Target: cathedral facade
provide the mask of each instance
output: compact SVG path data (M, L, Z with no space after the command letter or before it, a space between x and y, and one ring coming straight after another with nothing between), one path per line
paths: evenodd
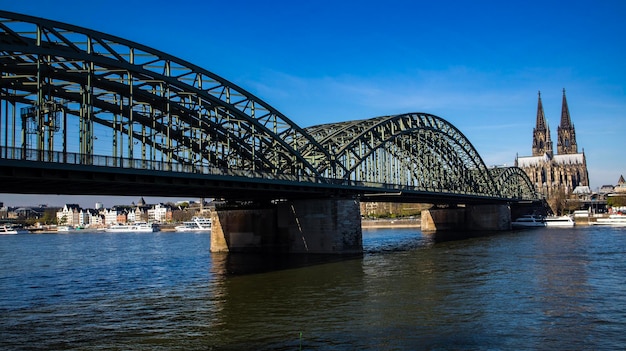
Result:
M539 93L537 110L536 125L533 131L532 156L516 157L515 165L525 171L534 185L536 190L551 203L551 199L568 196L579 186L589 186L589 179L584 151L579 153L574 126L571 121L565 90L563 90L562 106L560 123L557 129L557 152L553 153L553 144L542 105L541 94Z

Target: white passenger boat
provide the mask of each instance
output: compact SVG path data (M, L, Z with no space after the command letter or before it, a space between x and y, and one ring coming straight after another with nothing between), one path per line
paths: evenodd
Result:
M573 220L570 216L548 216L544 219L547 227L571 227L575 226L575 222Z
M10 225L12 224L0 224L0 235L10 235L21 234L25 234L29 233L29 231L21 227Z
M543 216L535 215L525 215L518 218L511 222L512 227L515 228L542 227L546 227L546 223Z
M175 227L176 232L206 232L211 231L211 221L209 218L199 217L194 217L189 221L185 221L180 225Z
M611 215L607 218L599 218L594 222L589 222L589 224L594 225L604 225L611 226L626 227L626 215L614 214L615 215Z
M65 225L60 225L62 226L57 226L57 232L67 232L74 231L74 227Z
M105 229L106 232L113 233L147 233L156 232L160 230L156 224L149 223L137 222L138 223L112 225Z

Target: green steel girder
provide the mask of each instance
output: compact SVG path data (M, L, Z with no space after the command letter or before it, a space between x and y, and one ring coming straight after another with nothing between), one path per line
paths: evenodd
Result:
M470 142L458 129L440 117L425 113L411 113L302 128L257 97L213 73L173 56L115 36L50 20L0 11L0 148L34 150L42 162L47 154L69 153L187 166L200 173L210 169L211 174L236 174L245 176L339 185L402 190L444 195L492 198L535 198L532 185L524 172L517 168L488 169ZM15 125L21 112L21 140L7 132L9 124Z
M328 124L310 127L305 130L315 137L327 150L335 150L335 157L338 162L343 163L347 172L340 175L344 179L358 181L375 181L386 182L427 190L472 194L483 194L496 195L500 192L481 158L469 141L460 131L442 118L427 113L410 113L398 115L379 117L365 120ZM397 173L406 175L404 181L399 181ZM381 157L393 160L389 162L377 162ZM323 175L326 171L323 164L318 168Z
M536 199L540 196L536 193L534 185L528 176L521 168L515 167L502 167L498 168L492 168L490 171L500 191L501 196L514 199Z
M176 129L169 128L168 126L142 113L135 111L133 117L134 121L138 122L143 125L151 123L155 131L162 134L166 132L174 139L179 141L185 145L190 145L193 152L200 154L212 164L224 167L228 166L224 161L216 159L211 159L211 154L204 152L197 143ZM201 121L201 125L216 132L212 134L212 139L216 139L222 142L227 142L229 137L236 140L234 147L238 149L238 153L245 155L250 158L252 158L251 154L248 149L238 147L244 144L244 140L233 135L229 136L219 132L222 130L211 120ZM114 111L122 115L129 115L130 111L128 106L118 106L108 101L96 99L92 105L102 111ZM18 80L14 82L7 79L2 81L1 87L10 87L20 91L26 91L33 94L36 94L36 87L26 84L22 81ZM137 133L133 133L121 124L115 124L109 120L92 117L93 120L102 125L108 126L113 129L118 128L122 128L124 134L133 134L133 138L138 140L141 139L141 135ZM66 101L75 101L80 98L80 93L55 88L51 88L55 90L53 95ZM175 112L179 115L187 115L192 114L192 111L180 105L173 105L170 110ZM135 94L135 100L144 103L152 103L156 105L160 103L150 101L148 94L140 92ZM157 143L154 147L163 153L167 152L166 146ZM172 156L176 161L184 163L191 163L190 161L180 158L176 154ZM107 85L109 89L114 89L113 85L121 85L122 84L111 82L107 82L99 86ZM79 111L68 109L68 113L72 115L78 116ZM79 76L71 79L65 77L67 81L80 81ZM263 163L260 160L256 160L258 167ZM263 161L268 162L265 158Z
M124 150L121 155L127 157L137 157L133 143L140 142L142 150L149 149L153 158L215 166L250 169L255 171L313 177L323 181L310 161L301 155L313 154L328 160L333 158L298 126L276 110L250 93L209 71L167 54L127 40L91 30L49 20L0 11L0 62L2 66L2 84L4 99L9 101L12 95L21 97L12 101L27 102L36 107L55 99L64 99L75 105L75 109L69 109L70 115L83 111L79 118L109 126L119 126L118 132L128 138L128 151ZM85 109L84 96L89 98L89 106ZM153 140L164 133L168 134L158 141ZM133 126L142 129L142 134L133 130ZM308 140L302 144L296 143L302 140ZM86 152L94 152L91 146Z

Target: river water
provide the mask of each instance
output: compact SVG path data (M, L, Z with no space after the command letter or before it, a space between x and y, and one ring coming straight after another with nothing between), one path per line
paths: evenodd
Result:
M273 258L209 253L210 235L204 234L157 233L153 234L115 234L93 233L0 236L0 350L392 350L617 350L626 346L626 228L577 227L572 229L543 229L516 231L460 240L424 235L417 229L363 230L364 256L341 259L320 257Z

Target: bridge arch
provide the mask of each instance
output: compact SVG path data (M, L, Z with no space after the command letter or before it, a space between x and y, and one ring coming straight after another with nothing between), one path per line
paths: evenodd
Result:
M14 122L18 113L24 121L23 143L15 148L40 150L36 158L41 159L54 152L74 152L85 155L104 154L114 157L172 164L193 169L215 168L229 170L245 170L262 174L288 175L318 181L324 181L313 164L323 164L332 159L329 153L300 127L268 104L240 87L209 71L166 53L111 35L63 23L4 11L0 11L0 41L2 45L0 93L3 100L10 104ZM326 164L326 169L334 169L334 165ZM302 155L316 155L314 160Z
M526 173L520 167L502 167L500 168L494 168L490 169L497 186L502 196L513 199L537 199L537 194L534 185Z
M443 119L434 115L425 113L409 113L397 115L386 116L365 120L328 124L311 127L306 129L324 148L335 151L334 156L345 172L339 175L342 179L359 182L374 182L396 184L420 191L432 191L462 194L479 194L496 196L500 193L489 171L475 149L466 137L455 127ZM317 165L322 175L327 171L326 165Z
M249 178L265 178L255 181L257 196L279 196L270 192L280 189L282 197L339 194L349 194L384 193L390 188L411 191L418 196L424 193L459 198L478 197L485 201L532 194L532 186L521 170L497 171L488 169L468 139L456 127L439 117L425 113L409 113L302 128L259 98L214 73L166 53L111 35L63 23L4 11L0 12L0 160L38 161L45 169L53 163L86 166L80 169L89 175L93 166L107 166L101 185L115 183L120 168L135 168L131 173L168 178L175 170L179 187L193 193L200 189L205 195L209 190L223 192L221 181L236 181L242 197L247 197ZM64 182L66 167L58 167L58 182ZM3 178L18 182L10 171ZM38 180L38 172L27 174Z

